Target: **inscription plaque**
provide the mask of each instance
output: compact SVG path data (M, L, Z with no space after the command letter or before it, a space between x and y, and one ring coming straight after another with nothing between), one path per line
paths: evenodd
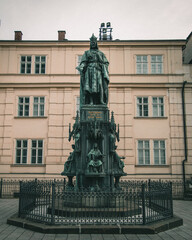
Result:
M96 118L98 120L103 120L103 112L101 111L88 111L87 114L87 119L92 119Z

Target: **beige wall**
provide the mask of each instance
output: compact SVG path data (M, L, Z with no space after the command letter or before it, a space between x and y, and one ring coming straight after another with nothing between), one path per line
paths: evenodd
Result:
M188 80L185 90L186 109L187 117L188 157L186 172L188 177L192 176L192 88L191 66L182 65L182 47L184 41L135 41L113 42L103 42L99 43L100 50L105 53L110 63L109 70L110 74L109 97L109 109L115 113L115 121L120 124L120 140L118 144L118 153L125 156L125 170L128 174L128 178L182 178L182 161L184 157L182 110L181 97L181 90L183 81ZM25 42L18 43L14 42L0 42L0 177L59 177L71 148L72 142L68 143L68 127L69 123L73 124L76 111L76 100L79 95L79 75L76 70L78 56L90 47L88 42ZM15 149L16 139L44 139L43 164L39 165L30 164L30 150L29 148L28 164L22 165L15 164ZM33 96L45 96L45 116L40 118L31 116L24 118L18 117L18 100L19 96L29 96L32 104ZM136 74L136 55L163 55L163 74ZM33 61L35 55L46 55L46 75L20 74L20 55L32 55ZM137 146L137 140L150 140L151 148L151 166L138 165ZM166 146L166 165L154 166L152 140L165 140ZM165 116L161 118L152 118L152 100L153 96L163 96L165 103ZM136 112L136 98L145 96L149 98L149 118L138 118ZM33 111L31 103L29 111ZM32 62L32 71L35 63Z

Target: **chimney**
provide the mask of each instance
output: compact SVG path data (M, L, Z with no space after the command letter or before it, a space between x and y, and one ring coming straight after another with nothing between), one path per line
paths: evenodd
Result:
M61 30L63 31L58 31L58 41L61 41L66 40L65 37L66 31L65 31Z
M15 41L22 41L22 35L23 35L21 31L15 31Z

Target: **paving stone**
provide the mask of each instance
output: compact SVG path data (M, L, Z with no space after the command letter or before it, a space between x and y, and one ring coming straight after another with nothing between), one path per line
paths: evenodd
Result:
M114 234L115 240L126 240L128 239L124 236L126 235L121 234Z
M92 240L91 235L92 234L82 234L78 237L81 237L78 239L83 240Z
M115 240L114 235L112 234L103 234L103 240Z
M127 239L128 240L139 240L139 239L136 234L125 234L125 235Z
M67 240L79 240L79 234L69 234Z
M6 224L7 218L8 218L18 211L18 199L0 199L0 240L60 240L152 240L150 239L157 240L179 240L183 239L185 240L192 239L192 201L188 201L174 200L174 214L178 216L183 218L184 224L183 226L153 235L147 234L121 234L123 235L117 234L81 234L83 235L75 234L47 234L39 233Z
M68 236L68 234L56 234L55 240L67 240Z
M91 239L94 240L103 240L102 234L91 234Z
M27 230L26 229L23 233L17 240L30 240L32 236L34 233L34 232Z
M34 233L30 239L31 240L42 240L45 234L41 233L34 232Z

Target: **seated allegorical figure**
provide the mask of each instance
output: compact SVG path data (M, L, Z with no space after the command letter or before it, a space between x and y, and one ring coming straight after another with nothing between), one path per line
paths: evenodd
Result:
M87 156L88 160L87 169L89 173L101 173L102 171L103 165L102 158L103 160L103 155L99 149L97 143L95 143L94 146L94 148L89 152Z

